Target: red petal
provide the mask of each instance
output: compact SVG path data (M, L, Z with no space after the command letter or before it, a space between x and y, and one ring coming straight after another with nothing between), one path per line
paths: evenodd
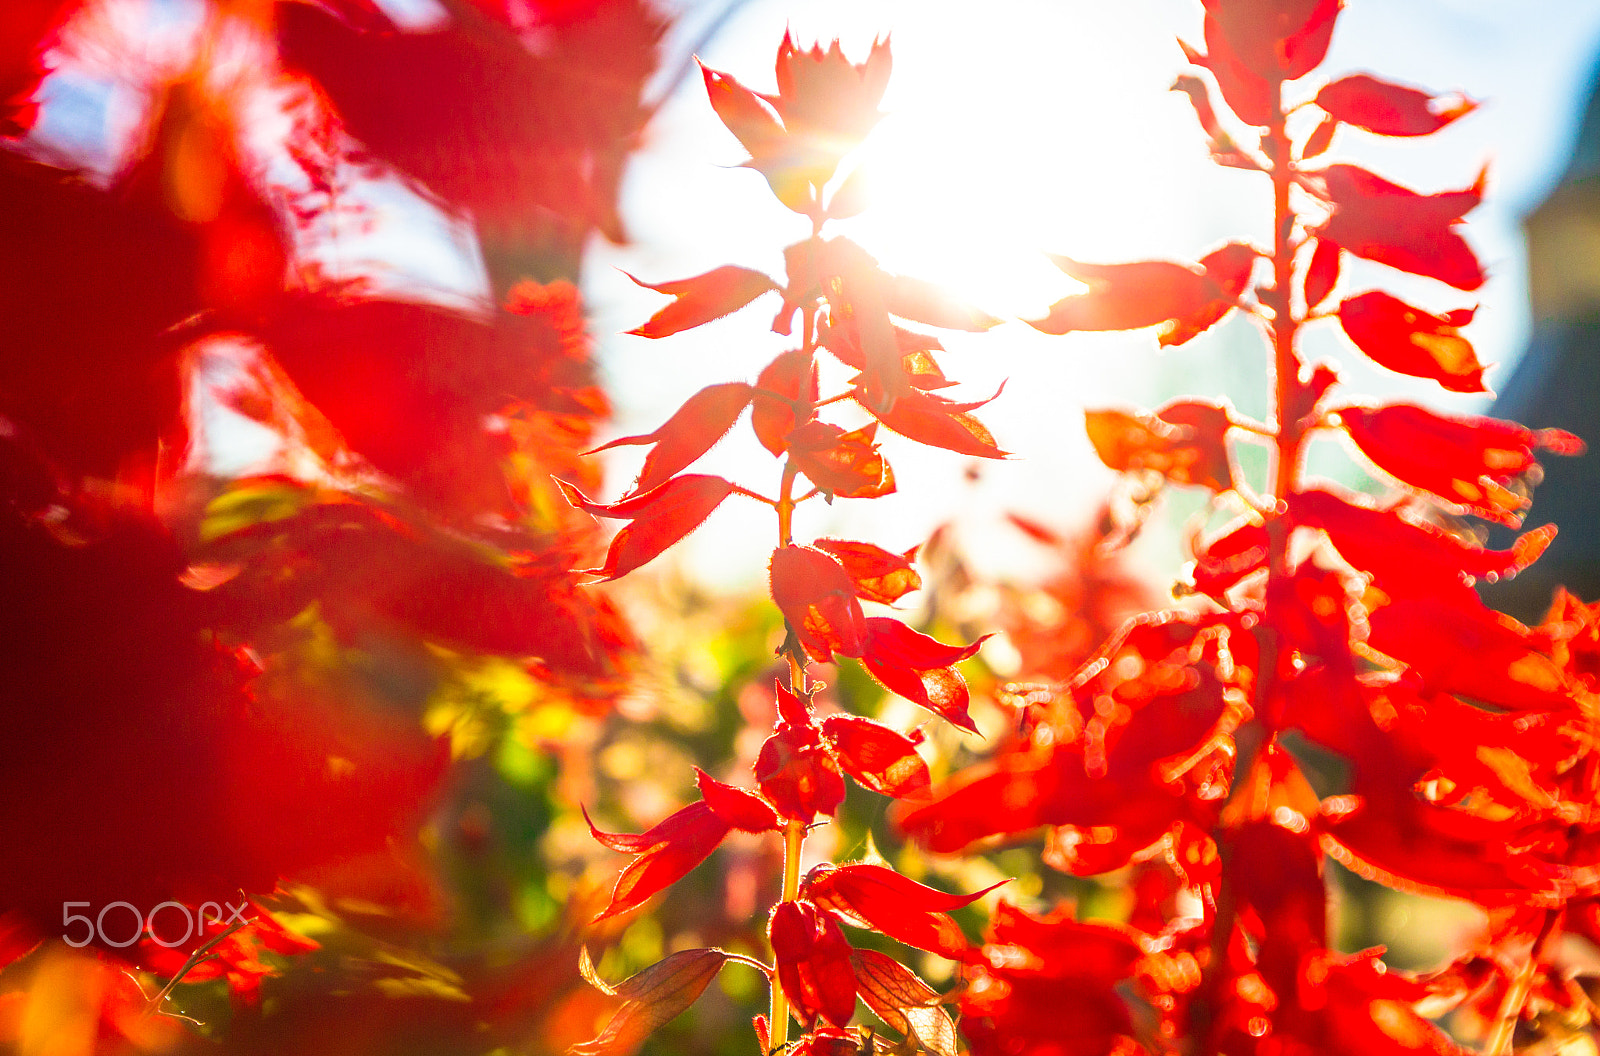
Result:
M730 75L712 69L701 64L703 79L713 108L723 123L753 157L759 159L781 152L787 134L774 109L758 94L746 87Z
M890 605L909 592L920 589L922 583L909 558L915 547L905 555L893 554L873 544L862 542L818 538L813 545L835 557L855 582L857 597Z
M1345 333L1365 353L1382 366L1407 375L1434 379L1449 391L1467 393L1484 392L1482 369L1470 343L1458 333L1457 326L1471 319L1470 309L1458 321L1431 315L1381 291L1373 290L1342 301L1337 314Z
M1342 78L1323 87L1316 96L1315 103L1335 119L1385 136L1420 136L1432 133L1475 109L1478 104L1460 95L1434 97L1425 91L1380 80L1365 74L1357 74Z
M1313 490L1295 495L1291 501L1295 522L1322 528L1342 555L1356 568L1372 574L1377 585L1390 595L1447 593L1468 586L1463 576L1487 577L1491 582L1511 577L1537 559L1555 535L1553 524L1523 534L1509 551L1484 550L1430 524L1407 521L1392 510L1382 510L1354 504L1325 491Z
M1232 309L1247 284L1258 253L1245 243L1228 243L1192 266L1163 260L1098 266L1052 255L1052 260L1066 273L1091 287L1088 292L1065 298L1053 305L1047 318L1028 322L1043 332L1057 335L1075 331L1127 330L1160 325L1162 345L1181 344L1216 323Z
M752 409L752 426L759 441L773 456L781 456L787 448L785 437L808 418L819 394L816 368L811 355L803 350L796 349L780 354L758 376Z
M636 855L619 876L608 906L595 917L597 921L635 908L704 861L730 831L731 826L714 812L706 802L700 801L682 808L643 834L608 834L590 826L594 838L612 849Z
M692 949L677 952L635 974L610 991L626 1000L596 1038L568 1048L569 1056L631 1056L653 1032L690 1007L720 971L729 956L719 949Z
M819 1016L836 1026L844 1027L852 1017L855 1009L856 985L849 958L851 950L839 926L808 901L781 901L773 910L769 923L769 939L775 958L779 980L798 1018L809 1029Z
M1204 21L1203 32L1209 55L1201 54L1181 41L1180 46L1191 64L1207 69L1213 74L1226 104L1239 119L1250 126L1264 127L1271 123L1277 112L1277 94L1275 84L1259 75L1240 61L1212 18L1208 16Z
M771 805L753 792L717 781L696 768L697 781L703 800L715 815L730 826L745 832L756 833L780 830L784 827Z
M1527 501L1507 487L1535 465L1533 449L1538 446L1563 454L1582 451L1582 441L1560 430L1531 431L1515 423L1486 418L1441 416L1418 406L1398 404L1375 408L1343 408L1337 413L1355 444L1380 468L1407 484L1430 492L1481 517L1516 527Z
M1317 234L1354 254L1414 274L1435 278L1466 292L1479 288L1484 280L1483 269L1471 249L1454 228L1462 216L1481 201L1482 186L1431 195L1421 195L1352 165L1329 165L1323 176L1334 212Z
M935 327L973 332L982 332L999 324L1000 320L958 299L952 294L925 280L896 275L889 278L886 302L888 311L894 315Z
M1242 579L1267 565L1269 546L1269 533L1264 525L1247 519L1195 551L1196 560L1192 575L1196 590L1210 595L1220 601L1225 593Z
M892 493L896 488L893 472L874 442L877 422L847 433L837 426L814 420L792 431L786 439L792 461L820 490L829 495L862 498L870 498Z
M736 311L766 292L777 290L778 286L764 273L733 265L724 265L706 273L682 280L651 284L628 275L637 285L674 296L676 300L659 311L647 322L629 333L648 338L660 338L698 326Z
M1560 669L1550 659L1535 650L1527 629L1516 621L1477 603L1465 603L1454 598L1401 599L1374 608L1368 615L1370 630L1368 645L1409 665L1422 680L1425 693L1451 692L1512 710L1568 707L1572 691Z
M1135 415L1115 410L1093 410L1085 412L1086 431L1097 454L1108 467L1121 472L1153 470L1175 484L1204 486L1220 493L1233 487L1225 437L1228 424L1226 408L1200 401L1186 401L1165 407L1160 413Z
M754 390L745 383L736 382L708 386L690 397L661 427L649 434L619 438L594 449L591 454L620 446L654 444L656 448L647 456L633 490L635 494L647 492L659 486L700 457L728 432L751 401Z
M763 793L786 818L808 824L819 814L831 817L845 797L846 788L837 761L825 749L815 727L781 723L762 745L755 764L755 772Z
M1204 0L1208 21L1213 20L1244 65L1268 81L1294 80L1310 72L1324 57L1342 0ZM1214 38L1209 32L1206 40L1210 46Z
M849 923L869 927L906 944L957 960L965 959L972 946L948 912L965 907L1008 881L1004 881L969 895L954 895L922 885L886 867L868 863L854 863L837 866L818 866L803 880L803 892L820 908L833 913Z
M864 667L873 678L892 691L940 715L960 728L977 732L966 710L969 696L965 682L951 666L974 655L987 636L965 647L947 646L913 630L897 620L879 617L865 620L865 645L860 657Z
M1331 292L1337 281L1340 269L1340 247L1334 242L1317 239L1313 253L1304 275L1304 296L1307 309L1314 309L1324 301Z
M872 720L847 714L837 714L824 719L821 725L822 733L844 770L864 786L882 794L897 798L912 795L929 787L930 777L927 765L916 751L916 742L909 737Z
M839 562L821 551L807 547L791 545L774 550L770 565L770 584L772 597L808 654L820 661L830 661L835 652L847 656L861 656L867 631L865 619L855 595L855 585Z
M978 457L1003 458L1008 454L999 449L989 429L965 411L990 401L979 401L975 404L958 404L925 392L909 390L900 396L887 408L876 406L859 387L854 394L858 402L892 430L908 438L924 444Z
M650 491L633 495L608 505L595 503L588 499L573 485L556 480L571 505L597 516L632 518L632 523L620 530L612 542L601 568L584 570L608 580L615 579L650 561L701 524L706 518L733 491L733 485L721 477L702 475L686 475L674 478Z

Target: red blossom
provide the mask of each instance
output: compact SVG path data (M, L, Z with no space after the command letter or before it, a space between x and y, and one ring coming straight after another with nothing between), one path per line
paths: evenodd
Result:
M896 491L894 473L874 442L878 422L848 432L829 423L813 420L787 434L785 441L792 463L826 495L854 498L872 498Z
M1344 300L1336 312L1345 334L1364 352L1380 365L1407 375L1433 379L1449 391L1467 393L1484 392L1482 369L1471 345L1457 330L1472 320L1473 309L1455 310L1442 317L1431 315L1381 291L1373 290Z
M1330 83L1319 90L1314 102L1335 119L1385 136L1420 136L1432 133L1475 109L1477 104L1459 94L1435 97L1422 90L1380 80L1365 74L1354 74Z
M1427 491L1476 515L1515 527L1529 501L1512 486L1535 466L1534 448L1542 448L1558 454L1579 454L1584 448L1581 439L1557 429L1534 431L1511 422L1488 418L1443 416L1415 405L1395 404L1375 408L1345 407L1336 411L1342 424L1358 448L1377 466L1405 484Z
M642 494L662 485L705 453L730 430L751 400L754 390L747 384L735 382L709 386L692 395L663 425L652 433L619 438L592 450L591 454L628 445L655 445L646 459L633 489L633 494Z
M1090 285L1089 291L1057 301L1043 320L1030 320L1030 324L1045 333L1057 335L1075 331L1115 331L1157 326L1162 346L1182 344L1217 323L1235 306L1248 284L1258 252L1246 243L1234 242L1212 251L1194 265L1163 261L1105 265L1087 264L1061 256L1051 256L1057 266L1073 278Z
M820 1018L837 1027L845 1027L855 1012L856 984L850 960L851 949L838 924L808 900L781 901L773 908L768 927L769 940L775 957L779 982L800 1022L809 1030Z
M1099 458L1109 467L1120 472L1153 471L1175 484L1203 486L1219 493L1233 488L1231 464L1225 439L1231 422L1225 407L1203 401L1193 400L1174 403L1153 414L1133 414L1116 410L1090 410L1085 412L1087 434Z
M1334 213L1316 234L1358 256L1414 274L1435 278L1465 292L1477 289L1484 283L1484 270L1472 250L1455 229L1464 215L1480 202L1483 190L1481 181L1468 189L1423 195L1352 165L1334 164L1323 171L1323 182Z
M823 865L812 869L802 881L802 894L818 907L853 925L870 928L901 942L955 960L966 960L972 948L949 912L967 906L1008 880L970 895L952 895L924 886L884 866L867 863L848 863L841 865Z
M774 550L770 565L770 588L773 599L806 652L815 659L826 662L837 652L846 656L860 656L864 646L866 632L865 617L855 596L855 585L843 567L831 556L813 548L791 545Z
M969 693L964 680L952 665L974 656L988 635L966 646L947 646L891 618L875 617L864 620L865 639L860 659L867 672L883 686L937 714L964 730L977 732L967 711Z

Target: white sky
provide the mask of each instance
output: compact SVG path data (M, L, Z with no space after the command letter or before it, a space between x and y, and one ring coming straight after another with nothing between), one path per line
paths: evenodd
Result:
M1073 288L1034 252L1042 249L1096 261L1196 257L1225 238L1267 239L1267 199L1262 178L1210 165L1186 98L1166 90L1184 63L1173 36L1199 43L1200 4L1185 0L994 0L981 5L906 0L819 0L807 4L760 2L743 5L704 50L703 60L759 90L772 90L772 57L787 24L802 44L841 37L850 56L861 60L876 33L892 32L895 68L872 155L878 200L862 219L840 227L896 270L942 281L1003 313L1032 314ZM1485 161L1491 163L1489 195L1466 229L1490 273L1470 336L1495 382L1505 377L1528 335L1521 215L1548 192L1566 161L1600 37L1600 4L1592 0L1349 0L1324 68L1332 75L1360 70L1441 92L1460 89L1485 105L1443 132L1423 140L1387 140L1343 129L1333 153L1424 191L1467 186ZM1014 534L990 534L1001 511L1014 508L1062 525L1083 522L1095 509L1109 479L1082 438L1082 406L1154 405L1183 392L1230 397L1247 413L1265 414L1264 355L1250 325L1237 319L1181 348L1158 354L1151 334L1045 337L1014 321L985 336L952 336L940 364L974 398L1011 379L1001 399L978 413L1017 460L989 465L976 485L962 479L971 460L892 439L885 448L902 485L899 496L818 508L797 523L798 534L856 532L887 546L904 548L952 516L997 570L1025 568L1028 556ZM788 342L764 332L775 304L765 301L697 332L657 341L619 335L664 304L662 296L634 288L614 267L657 282L735 262L781 274L780 247L805 236L806 223L775 204L758 174L733 168L745 154L714 118L695 76L664 106L630 175L624 209L635 242L627 247L596 246L586 283L625 432L648 432L702 385L753 375ZM687 546L696 573L732 584L760 576L772 533L770 510L725 506ZM1307 356L1339 360L1353 394L1404 395L1470 414L1484 403L1359 364L1341 335L1308 333ZM1473 298L1372 264L1346 269L1355 290L1380 284L1435 311L1472 303ZM703 465L762 491L776 486L776 462L742 438L743 424ZM640 456L637 449L613 462L610 496L626 488ZM692 18L671 39L696 32Z

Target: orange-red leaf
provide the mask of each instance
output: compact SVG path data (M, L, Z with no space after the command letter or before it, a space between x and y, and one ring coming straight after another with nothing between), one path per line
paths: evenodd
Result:
M775 549L770 564L770 585L772 597L808 654L820 661L830 661L835 652L847 656L861 656L868 628L856 596L854 582L837 560L822 551L807 547L791 545Z
M751 400L754 390L742 381L709 386L694 394L660 427L652 433L620 438L594 449L592 453L628 445L654 444L655 448L646 458L634 488L635 494L651 491L696 460L720 440L732 427Z
M1336 313L1345 332L1356 345L1377 363L1394 371L1416 377L1432 378L1449 391L1467 393L1484 392L1483 370L1470 343L1457 330L1472 318L1473 309L1457 310L1444 317L1434 316L1381 291L1373 290L1344 300Z
M735 265L724 265L706 273L686 279L653 284L628 275L637 285L674 296L675 300L659 311L644 324L628 333L648 338L660 338L698 326L736 311L766 292L777 290L778 286L764 273Z
M700 525L733 490L733 485L723 478L709 475L683 475L646 492L638 493L608 505L590 501L574 486L564 481L556 480L568 501L576 507L597 516L631 518L633 522L620 530L611 543L604 563L600 568L584 570L608 580L617 578L648 562Z
M858 597L891 605L906 594L922 587L921 579L909 561L916 547L904 554L893 554L873 544L848 540L818 539L812 545L833 555L855 582Z
M1435 97L1425 91L1380 80L1365 74L1355 74L1330 83L1318 92L1314 102L1335 119L1385 136L1420 136L1432 133L1475 109L1477 104L1458 93Z
M719 949L704 948L679 951L644 969L613 988L612 993L626 1000L596 1038L569 1048L569 1056L631 1056L648 1036L692 1005L726 962L728 955Z

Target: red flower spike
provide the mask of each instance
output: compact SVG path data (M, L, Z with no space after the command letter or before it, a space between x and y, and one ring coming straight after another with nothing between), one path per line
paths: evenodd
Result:
M1056 336L1075 331L1113 331L1158 326L1162 346L1180 344L1215 324L1233 308L1247 284L1257 255L1246 243L1229 243L1192 265L1161 261L1104 265L1088 264L1055 254L1050 257L1057 267L1073 278L1090 286L1090 291L1058 300L1044 319L1027 321L1042 332Z
M821 726L822 735L841 767L859 783L875 792L897 798L911 796L928 789L931 780L927 765L916 751L916 742L909 737L872 720L852 715L836 714L823 720Z
M624 997L624 1003L595 1039L569 1047L568 1056L631 1056L646 1038L691 1006L720 971L729 956L721 949L703 948L679 951L644 969L614 987L607 987L596 977L589 977L613 996Z
M1510 489L1511 484L1535 465L1533 450L1537 446L1561 455L1582 452L1583 441L1561 430L1532 431L1515 423L1488 418L1443 416L1413 405L1396 404L1377 408L1343 407L1337 413L1354 443L1373 463L1405 484L1428 491L1475 514L1515 528L1528 501Z
M1318 238L1305 272L1303 292L1307 311L1313 310L1325 300L1332 291L1337 282L1340 270L1340 248L1336 243Z
M963 730L978 732L967 712L969 696L965 682L951 666L976 654L988 635L964 647L944 645L892 618L878 617L864 620L864 649L859 655L863 666L872 677L887 689L932 711Z
M822 663L831 660L834 653L853 657L860 656L865 646L867 631L866 621L855 595L855 585L843 567L832 557L814 548L791 545L774 550L769 569L771 594L789 626L809 655Z
M957 1039L954 1024L941 1005L941 996L908 969L887 955L874 950L851 950L851 962L860 998L890 1027L916 1042L932 1056L957 1056ZM846 1056L855 1056L856 1050L848 1050Z
M872 498L895 492L896 484L892 470L873 441L878 423L873 422L849 433L829 423L813 420L789 433L785 439L792 461L824 494L852 498Z
M924 886L886 867L868 863L852 863L838 866L822 865L811 870L802 882L802 893L816 906L853 925L870 928L903 943L956 960L965 960L973 948L948 912L965 907L1008 881L1003 881L970 895L954 895Z
M825 747L816 727L781 722L762 745L754 769L763 794L788 819L808 824L819 814L831 817L845 797L846 790L838 763Z
M722 820L732 827L748 833L757 833L782 830L783 826L771 805L753 792L720 782L696 768L697 785L707 806Z
M593 449L592 454L621 446L654 444L655 448L646 458L634 488L635 494L651 491L696 460L713 446L730 430L751 400L754 390L748 384L736 382L709 386L694 394L660 427L652 433L620 438Z
M1456 329L1472 319L1473 309L1456 310L1443 317L1431 315L1381 291L1372 290L1341 302L1337 314L1345 333L1365 354L1384 367L1411 376L1433 379L1449 391L1465 393L1485 392L1483 370L1470 343Z
M1358 256L1411 273L1433 278L1466 292L1478 289L1484 281L1483 269L1470 247L1454 229L1464 215L1482 200L1482 179L1469 189L1423 195L1351 165L1331 165L1322 173L1333 213L1316 235Z
M1098 456L1108 467L1123 473L1150 469L1175 484L1202 486L1220 493L1233 488L1225 437L1228 424L1226 408L1200 401L1182 401L1154 414L1132 414L1115 410L1085 411L1086 432ZM1167 419L1170 412L1177 420Z
M787 448L787 436L807 419L818 395L818 376L812 357L803 350L797 349L782 353L763 369L757 379L752 406L752 426L759 441L773 456L782 456Z
M812 544L835 557L855 582L857 596L864 600L892 604L908 593L922 587L921 578L912 566L910 558L917 551L916 546L904 554L893 554L873 544L848 540L818 539Z
M707 802L701 801L684 807L642 834L613 834L600 831L589 821L592 837L610 849L636 855L619 876L609 903L593 920L597 922L638 907L653 895L675 882L706 859L733 827L715 812Z
M628 274L631 280L642 287L674 296L675 300L652 316L646 323L628 332L638 336L655 339L690 329L737 311L765 293L779 288L768 276L755 270L732 265L724 265L706 273L686 279L652 284Z
M855 400L896 433L923 444L977 457L1004 458L1009 454L999 448L990 432L983 424L966 412L991 402L1000 392L988 399L969 403L956 403L919 390L908 390L886 408L874 404L869 394L859 387L853 393Z
M822 913L809 900L782 901L773 909L769 922L769 940L774 954L779 981L797 1018L809 1030L820 1017L838 1028L847 1025L855 1010L856 984L850 961L851 950L838 924Z
M700 525L733 490L733 484L721 477L705 475L685 475L672 479L652 490L636 494L608 505L591 502L574 486L558 479L556 483L573 506L597 516L631 518L632 522L614 537L602 567L583 571L612 581L652 560Z
M1385 136L1421 136L1433 133L1475 109L1478 104L1458 93L1435 97L1425 91L1380 80L1365 74L1357 74L1342 78L1323 87L1313 101L1336 120Z

